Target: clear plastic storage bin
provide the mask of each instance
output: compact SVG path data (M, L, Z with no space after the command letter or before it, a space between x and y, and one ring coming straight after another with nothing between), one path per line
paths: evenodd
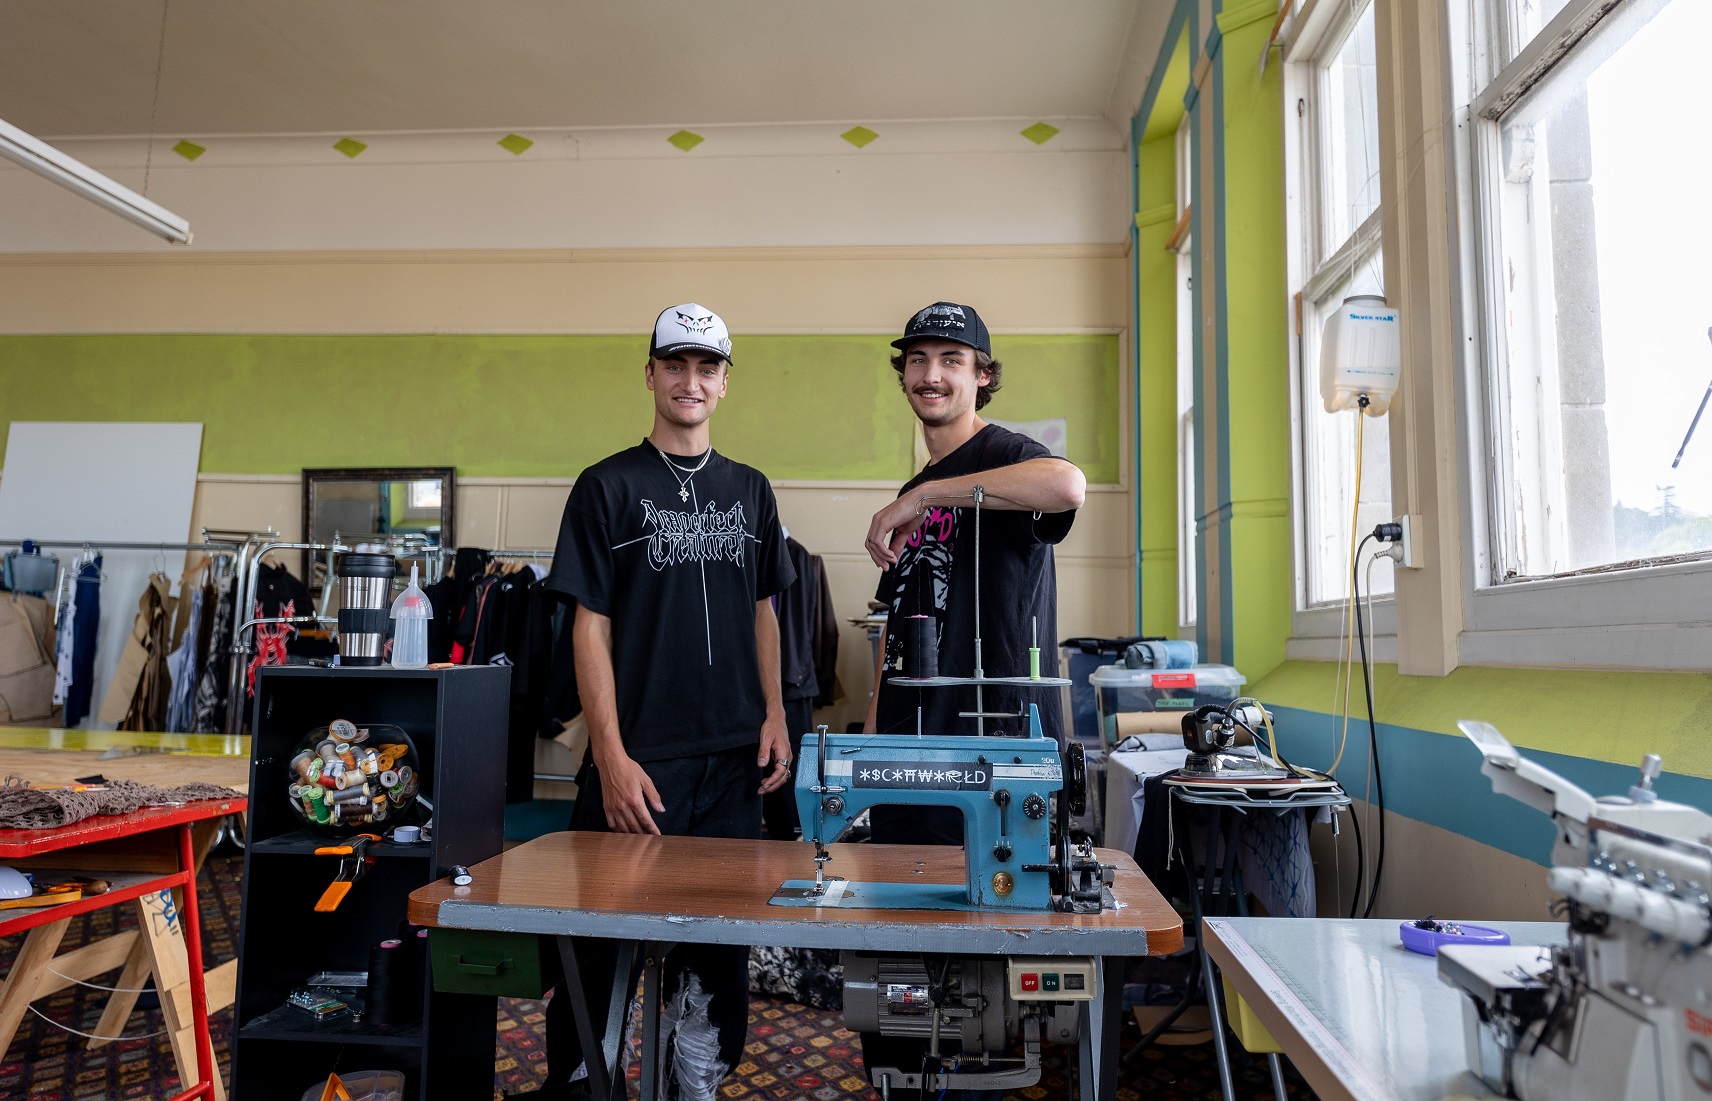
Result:
M1090 675L1089 682L1094 689L1096 716L1103 744L1108 747L1116 743L1117 717L1120 713L1165 711L1186 712L1207 704L1232 702L1239 697L1246 678L1232 666L1203 663L1186 669L1163 670L1129 669L1120 664L1101 666Z

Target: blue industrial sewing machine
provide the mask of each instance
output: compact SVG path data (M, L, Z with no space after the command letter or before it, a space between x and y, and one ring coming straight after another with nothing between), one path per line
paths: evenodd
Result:
M794 787L804 840L815 845L816 879L786 882L771 900L776 904L898 909L1001 909L1035 911L1097 912L1105 902L1109 871L1093 861L1090 845L1072 839L1068 821L1085 801L1086 778L1080 745L1061 755L1056 743L1042 732L1036 707L1030 704L1027 737L829 734L824 727L804 738ZM903 881L854 884L825 874L828 844L835 842L864 810L882 804L956 807L963 815L967 877L964 886ZM1053 845L1053 818L1059 823L1058 844Z

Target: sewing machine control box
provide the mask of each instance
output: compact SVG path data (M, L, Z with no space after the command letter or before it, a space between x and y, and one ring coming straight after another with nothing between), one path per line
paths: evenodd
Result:
M1095 1001L1098 996L1098 976L1094 961L1086 957L1045 957L1041 958L1011 958L1007 960L1009 997L1016 1001Z

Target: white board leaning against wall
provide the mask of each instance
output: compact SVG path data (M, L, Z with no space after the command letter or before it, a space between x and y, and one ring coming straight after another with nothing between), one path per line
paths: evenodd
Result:
M100 627L97 637L93 707L99 707L132 624L149 574L160 569L176 583L184 558L183 553L113 550L102 542L189 542L202 432L201 423L100 423L12 422L3 466L0 470L0 539L87 542L104 553ZM67 565L78 551L49 550Z

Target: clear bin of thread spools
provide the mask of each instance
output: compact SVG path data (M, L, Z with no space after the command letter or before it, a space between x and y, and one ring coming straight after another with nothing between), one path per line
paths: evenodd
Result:
M1182 714L1207 704L1225 704L1238 698L1247 679L1233 667L1216 664L1200 664L1174 669L1128 668L1120 663L1099 667L1088 677L1095 693L1095 712L1103 746L1110 747L1122 741L1120 716L1140 712L1171 712Z
M311 731L301 740L289 764L287 781L289 802L307 825L347 831L354 826L376 826L400 822L414 803L421 786L421 768L414 744L403 728L387 724L360 725L341 719Z

